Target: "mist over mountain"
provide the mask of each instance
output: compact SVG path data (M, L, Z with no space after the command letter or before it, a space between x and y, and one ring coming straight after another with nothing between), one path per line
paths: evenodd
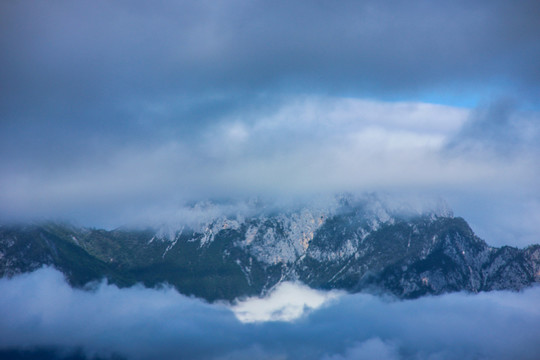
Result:
M227 0L223 1L69 0L42 1L0 0L0 359L50 359L341 360L474 360L539 359L540 195L540 1L534 0L379 1L375 0L303 1Z
M5 315L0 322L0 359L125 359L146 360L157 358L223 359L282 358L337 360L378 358L391 360L446 359L506 358L535 359L538 353L538 310L540 271L540 244L523 248L490 246L476 235L463 218L457 217L441 199L399 198L378 194L343 195L300 202L269 202L257 197L243 202L230 200L195 202L175 212L180 218L169 217L151 226L128 227L106 230L53 222L0 226L0 311Z
M284 281L299 281L317 289L339 289L351 292L367 291L391 294L399 298L415 298L426 295L460 291L476 292L507 289L520 290L540 280L540 245L532 245L524 249L490 246L483 240L477 237L464 219L455 216L442 201L420 202L416 205L374 194L359 196L341 194L330 201L290 206L266 204L259 199L236 203L196 203L180 212L185 215L175 223L166 223L157 228L133 229L123 227L110 231L51 223L0 227L1 275L7 276L35 270L44 265L51 265L62 271L73 285L81 286L104 278L121 286L130 286L140 282L150 287L165 283L173 285L179 292L213 301L265 294Z

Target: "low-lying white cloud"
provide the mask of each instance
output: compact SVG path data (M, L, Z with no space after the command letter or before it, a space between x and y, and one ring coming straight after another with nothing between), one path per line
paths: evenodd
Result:
M50 268L44 268L32 273L0 280L0 355L6 354L7 349L25 349L30 352L43 347L64 349L69 352L79 348L89 357L115 355L129 359L179 358L200 359L319 359L330 360L378 358L385 359L472 359L507 359L536 360L540 350L540 312L537 307L540 300L540 287L529 288L522 292L495 292L475 294L458 293L409 301L396 301L365 294L342 295L292 321L264 321L241 323L228 305L208 303L181 295L171 288L149 289L140 286L124 289L102 283L90 291L71 289L59 272ZM287 284L279 289L271 302L299 304L298 299L313 293L302 286ZM252 301L249 307L239 307L253 314L263 314L267 303Z
M329 301L337 298L344 293L337 291L324 292L312 289L302 284L287 282L278 284L266 297L252 297L238 302L231 308L239 320L245 323L254 322L277 321L292 321L322 306Z

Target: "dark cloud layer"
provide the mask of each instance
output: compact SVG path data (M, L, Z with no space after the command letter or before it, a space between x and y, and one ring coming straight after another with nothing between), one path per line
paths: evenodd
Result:
M107 357L114 354L134 359L177 358L204 359L360 359L377 357L383 359L536 359L539 352L540 314L536 306L540 298L540 288L533 288L520 293L498 292L469 295L460 293L409 301L394 301L361 294L343 296L293 322L240 323L226 305L211 305L181 295L170 289L155 290L138 287L120 290L114 286L101 284L92 292L71 289L64 281L60 273L51 269L43 269L36 272L0 281L0 308L3 315L0 321L0 349L31 349L35 347L55 347L63 349L80 349L89 356Z
M327 92L328 85L355 89L362 84L383 87L388 91L444 83L451 79L468 82L501 80L538 86L539 75L536 64L539 56L537 16L540 10L535 1L454 2L442 5L425 2L394 1L390 3L345 1L334 5L321 2L294 2L233 1L216 4L209 2L115 2L98 1L90 4L78 2L34 3L4 2L2 43L10 51L4 54L3 63L13 71L4 76L23 80L19 89L45 90L47 85L52 85L51 99L58 90L79 89L73 96L78 99L83 95L89 100L97 97L124 96L155 89L157 96L175 91L207 91L225 89L261 90L275 84L297 87L317 85Z
M422 95L442 92L471 95L488 86L521 94L531 102L539 91L540 27L537 20L540 10L536 1L454 2L442 5L426 1L417 2L395 1L389 3L345 1L331 4L321 2L239 1L226 2L114 2L26 2L8 1L2 3L0 76L2 80L1 101L3 127L17 123L19 136L42 137L46 145L82 134L122 140L148 135L147 130L156 126L172 130L179 136L224 113L242 107L248 102L267 102L258 98L295 93L356 94L374 97L387 96L410 99Z

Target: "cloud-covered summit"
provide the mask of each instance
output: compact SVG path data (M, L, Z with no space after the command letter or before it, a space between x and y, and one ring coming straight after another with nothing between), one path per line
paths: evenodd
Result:
M501 217L495 223L505 225L506 235L517 229L524 232L514 240L488 232L478 232L491 243L527 245L536 242L538 211L534 211L539 197L536 181L539 175L537 147L530 137L531 131L518 132L508 152L506 148L504 123L484 133L482 118L468 109L422 103L391 103L347 98L303 97L288 101L270 113L253 111L243 115L225 116L188 141L173 139L154 144L118 145L102 156L92 158L82 155L79 162L57 160L52 166L36 157L24 160L7 158L1 178L4 185L0 193L0 213L5 220L65 218L91 225L114 227L130 223L160 222L158 217L176 213L188 202L204 199L264 197L287 199L315 197L349 191L360 193L373 191L397 195L415 194L421 197L444 197L459 217L485 216L478 221L472 220L473 228L493 222L493 216ZM534 130L539 116L515 111L511 117ZM496 209L509 206L516 217L509 218L508 212L494 213ZM488 211L476 211L484 205ZM518 219L520 225L512 225Z
M286 197L345 191L396 191L426 192L447 198L458 214L467 217L478 209L510 208L526 230L514 240L521 245L532 242L539 232L538 155L538 94L540 90L540 26L537 20L540 10L536 1L455 1L444 5L426 1L414 2L342 1L338 3L235 0L217 3L208 1L52 2L5 1L0 4L0 185L0 222L33 218L72 218L89 225L116 227L143 214L197 199L275 194ZM504 225L497 233L501 243L516 230ZM499 106L493 99L515 97L516 106ZM505 223L505 219L490 220L491 213L477 223L487 229L488 222Z
M181 212L186 203L211 198L275 198L289 202L347 191L446 199L456 215L466 218L478 235L493 244L525 245L540 242L540 151L537 140L540 135L540 2L533 0L495 0L438 2L428 1L214 1L4 1L0 2L0 223L63 218L85 225L112 228L128 223L141 224ZM357 359L374 357L392 359L536 359L539 352L539 288L531 288L522 293L454 294L408 302L390 302L364 294L347 295L293 322L242 324L227 305L210 305L168 289L120 288L102 283L89 293L70 288L57 271L46 269L0 281L0 349L54 347L80 350L89 357L118 354L136 359L171 358L214 359Z

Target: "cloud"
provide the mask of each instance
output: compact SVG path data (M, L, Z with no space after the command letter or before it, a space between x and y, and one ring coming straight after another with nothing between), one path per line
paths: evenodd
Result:
M265 298L252 297L238 302L231 308L239 320L245 323L271 321L292 321L322 306L329 301L338 298L342 293L338 291L325 292L314 290L304 285L287 282L278 284Z
M7 78L16 95L32 86L34 99L40 105L76 90L69 98L105 104L108 96L123 100L144 95L150 103L155 103L171 94L186 94L190 92L223 94L227 90L242 93L278 88L318 88L323 90L368 88L373 92L403 92L456 82L477 85L483 81L500 81L537 88L539 75L535 65L540 51L537 44L539 26L534 15L540 10L534 1L521 1L510 5L502 1L485 1L472 5L459 1L442 7L428 2L413 4L403 1L384 4L374 1L344 1L329 8L323 4L303 2L273 4L261 1L249 2L240 0L217 5L204 2L187 1L180 3L157 2L151 6L141 1L113 4L100 0L92 6L67 2L51 4L27 4L11 3L3 5L3 45L9 49L2 61L12 72ZM52 92L41 98L34 93L52 88ZM15 79L25 81L17 85Z
M292 322L282 321L243 323L238 320L231 309L225 304L207 304L200 300L183 296L170 288L152 289L137 287L122 289L102 283L90 291L71 289L57 270L43 268L33 273L0 279L0 309L3 315L0 321L0 353L16 349L58 348L67 351L81 351L89 357L117 355L132 359L173 358L208 359L239 359L244 358L279 359L330 359L369 358L375 353L386 359L505 359L510 358L535 359L540 349L537 340L540 335L538 303L540 299L540 287L531 288L519 293L507 292L480 293L475 295L459 293L408 301L396 301L364 294L344 295ZM307 294L305 287L296 288L290 284L282 289L282 298L290 298L294 308L298 293Z
M480 219L475 211L488 201L495 207L511 205L523 220L529 218L521 203L539 202L540 196L536 184L540 169L537 164L537 149L533 135L539 114L514 110L508 114L519 124L509 152L505 150L507 115L499 121L482 112L455 107L413 102L385 102L352 98L304 96L286 100L270 112L263 108L220 117L220 120L189 140L173 139L155 144L119 145L111 149L107 157L51 166L39 163L13 165L1 174L0 217L5 221L59 218L96 226L115 227L127 224L152 225L157 223L199 221L181 211L186 202L208 199L246 198L253 197L293 198L310 197L347 191L358 192L375 191L400 195L410 193L426 197L445 197L457 215ZM488 240L502 245L506 241L500 235L511 231L506 225L502 231L481 233ZM527 245L535 232L511 238L513 244ZM507 223L502 219L485 218L477 224L479 228L487 228L489 223ZM497 193L498 203L493 203L493 193ZM532 223L525 228L533 229Z
M0 3L0 155L3 161L0 176L0 222L47 218L68 218L87 225L114 227L157 212L165 213L192 199L260 195L301 196L321 192L358 191L423 191L444 196L464 191L454 203L479 193L511 195L522 191L513 204L519 204L523 198L539 199L536 183L538 176L538 108L540 48L537 1L457 2L443 6L429 2L342 1L331 6L307 1L291 3L237 0L218 4L202 1L165 2L122 2L94 1L92 5L67 1L50 3L4 2ZM517 98L517 106L495 105L477 111L456 107L510 94ZM441 155L441 147L457 150Z
M540 204L540 195L534 179L540 175L540 148L537 140L540 135L540 116L538 112L519 109L515 99L502 98L485 104L470 112L467 119L456 133L447 137L441 152L442 157L450 159L467 158L468 162L487 165L492 168L500 168L492 174L491 179L478 179L486 189L478 191L478 186L473 186L469 189L461 189L461 196L457 196L453 202L454 209L469 221L477 234L496 245L512 244L522 246L538 242L539 237L538 224L538 208ZM513 180L504 177L506 171L518 171L519 167L530 175L521 174ZM504 190L498 186L505 182ZM502 169L507 166L511 166L506 170ZM499 184L492 188L493 183Z
M7 159L20 161L32 158L53 167L59 163L76 163L91 158L107 158L108 150L119 143L154 143L173 138L189 139L223 116L259 106L270 108L282 99L303 94L364 97L421 101L432 96L451 102L454 97L473 104L495 92L515 94L535 106L540 76L537 65L540 59L538 13L538 5L533 1L520 1L509 4L503 1L454 2L443 7L427 2L412 4L401 0L386 4L375 1L343 1L329 9L326 5L310 2L289 4L239 0L222 4L194 1L175 3L159 1L150 6L142 1L112 3L98 0L91 5L66 1L43 4L2 2L0 75L3 85L0 89L1 150Z
M237 321L232 313L223 306L206 304L199 300L185 297L169 288L158 290L145 289L141 286L120 290L114 286L101 284L92 292L71 289L65 282L61 273L46 268L32 274L26 274L11 280L1 279L2 295L0 302L3 311L10 311L13 316L4 317L1 322L2 347L18 347L49 346L70 348L81 346L90 356L97 355L107 356L116 352L133 359L168 358L180 357L201 358L227 351L227 347L238 342L233 338L241 334L243 330L229 338L224 330L228 328L236 328ZM204 350L204 341L199 344L193 341L203 340L207 337L213 349ZM223 330L211 329L215 325L224 325Z
M537 241L539 205L538 98L540 91L540 26L538 1L456 1L444 6L430 2L342 1L331 6L313 2L236 1L219 3L202 1L166 2L27 2L5 1L0 3L0 148L0 222L64 217L88 225L115 227L125 223L143 223L181 217L195 223L213 211L183 212L182 205L194 199L263 196L289 198L344 191L375 191L442 196L491 243L522 245ZM482 294L473 298L461 294L395 304L362 295L346 296L294 323L241 324L227 308L182 297L171 290L121 289L102 284L93 294L71 290L55 272L43 271L11 280L0 279L2 313L0 342L6 346L34 345L85 346L85 350L102 354L117 352L136 357L263 357L345 358L376 350L391 357L420 358L457 358L477 351L488 358L531 357L539 330L524 315L539 320L529 303L517 308L493 301L495 294ZM516 103L494 102L474 110L453 106L510 94L518 99ZM522 294L497 293L498 300L538 299L537 288ZM406 316L408 312L431 315L438 327L427 318ZM502 315L500 321L485 312L485 306ZM139 341L129 345L124 333ZM441 323L451 336L441 334Z
M377 338L373 338L347 349L344 355L334 355L322 358L325 360L364 360L374 359L389 360L396 360L400 359L399 354L395 346L386 343Z
M74 164L57 164L53 167L39 163L5 172L2 177L5 184L4 203L13 205L9 212L29 213L35 208L39 213L40 203L47 204L46 209L57 206L70 208L73 203L85 203L88 208L101 201L114 203L129 202L130 198L159 198L165 196L169 199L182 200L190 193L200 197L226 196L237 193L300 192L304 189L315 191L367 186L387 180L388 173L402 173L404 167L441 167L433 157L447 134L457 131L468 111L450 107L418 103L386 103L349 99L315 97L290 101L282 104L273 113L256 112L222 118L220 122L207 128L203 134L188 141L172 140L154 145L120 146L111 151L106 159L99 158Z
M468 119L458 133L448 142L447 146L449 151L482 152L494 153L498 156L534 155L538 156L540 148L536 140L540 134L540 114L533 112L520 111L515 102L508 98L502 98L491 102L478 108L470 114Z

